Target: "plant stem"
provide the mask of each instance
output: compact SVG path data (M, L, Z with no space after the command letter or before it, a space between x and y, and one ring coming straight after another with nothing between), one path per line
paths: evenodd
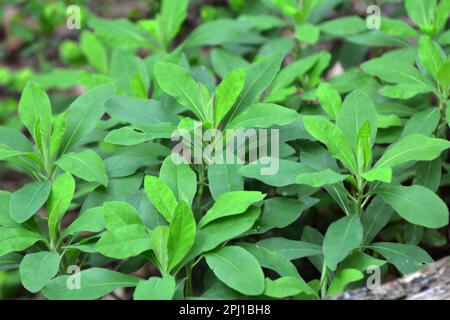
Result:
M321 298L323 299L326 297L327 285L328 270L326 264L324 260L323 264L321 276L320 282Z
M439 96L439 100L440 118L438 124L435 129L433 135L438 138L442 135L446 136L445 135L446 121L446 112L447 100L443 97Z
M186 291L185 293L187 297L191 297L192 295L192 268L190 264L186 265L186 278L187 276L186 283Z
M202 208L201 204L204 190L205 172L205 168L203 164L200 164L199 169L199 180L198 185L197 202L197 206L199 211L200 217L202 214Z
M360 217L363 211L364 190L365 185L363 179L362 179L359 177L357 177L358 184L357 187L356 193L356 198L354 202L355 206L355 211Z

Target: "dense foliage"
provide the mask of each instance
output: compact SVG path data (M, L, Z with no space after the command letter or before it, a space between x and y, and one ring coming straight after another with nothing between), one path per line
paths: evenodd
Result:
M230 0L226 1L150 0L127 3L126 17L109 12L115 2L100 7L83 0L66 16L67 1L9 1L0 8L4 25L0 72L0 161L0 298L41 295L48 299L97 299L109 296L126 299L182 299L194 297L208 299L272 298L318 299L342 293L346 289L365 286L374 272L386 279L407 274L448 253L449 215L446 196L450 182L447 138L450 113L450 32L447 28L450 0L360 1L326 0ZM196 134L200 132L265 129L271 138L265 147L273 152L252 161L215 162L205 154L191 164L175 153L174 132ZM210 147L225 149L217 136L184 142L192 150ZM278 163L276 174L263 174L268 163ZM244 143L245 156L262 147ZM374 4L381 8L381 17L365 9ZM70 22L75 23L79 12L80 28L68 29ZM226 153L227 159L236 160L237 155Z

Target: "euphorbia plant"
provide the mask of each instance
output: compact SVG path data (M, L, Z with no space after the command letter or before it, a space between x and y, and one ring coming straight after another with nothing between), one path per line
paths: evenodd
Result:
M381 9L380 30L369 30L377 17L366 20L351 11L350 3L339 1L234 1L211 12L218 16L188 17L189 0L164 0L156 14L139 15L138 20L104 19L84 11L79 40L66 41L61 47L62 63L71 62L71 47L82 69L57 69L47 73L38 72L23 90L18 112L24 131L0 126L0 159L4 168L28 174L19 185L0 192L0 269L19 273L24 289L51 299L100 299L106 297L144 299L316 299L330 297L373 280L369 273L378 270L378 276L412 273L439 256L438 250L425 251L429 245L441 247L446 243L443 228L448 226L448 212L442 187L448 185L447 141L449 82L448 33L446 26L450 2L409 0L392 15L407 13L413 25L384 15L397 5ZM65 108L50 91L53 108L43 88L69 89L77 86L91 88ZM226 148L234 137L225 132L243 130L243 156ZM264 145L251 145L250 133L271 136ZM277 170L265 175L266 163L278 162ZM265 146L254 160L249 154ZM215 157L217 150L227 158ZM266 155L269 148L279 152Z
M62 233L61 220L71 205L75 190L75 181L72 174L92 183L107 185L108 181L103 161L94 150L86 150L79 152L72 152L90 132L94 130L104 111L103 101L115 91L112 85L101 86L83 95L70 106L64 114L53 116L49 99L44 90L34 82L30 82L25 88L19 104L19 117L35 142L33 146L20 131L5 127L0 128L3 133L1 138L1 159L7 161L10 166L30 175L35 180L12 193L1 191L1 253L2 259L20 261L21 256L11 253L32 247L31 251L26 251L20 265L20 269L24 286L33 293L39 291L58 271L65 272L70 260L64 254L65 237ZM47 209L44 217L37 213L45 204Z
M444 202L432 191L420 185L402 186L403 170L408 170L416 161L431 161L439 157L450 145L448 141L412 132L388 148L377 161L373 161L373 149L377 128L377 116L376 110L369 96L362 91L354 91L347 96L342 104L338 93L328 86L323 86L318 94L323 107L329 119L317 116L303 116L304 126L313 138L325 145L326 149L317 144L305 143L306 149L300 149L300 162L282 160L279 175L284 171L289 172L296 177L281 179L277 176L269 177L261 176L257 171L258 164L250 164L239 170L244 176L261 180L267 184L279 187L295 183L312 187L310 193L323 186L340 207L346 216L331 224L324 237L322 245L322 257L321 267L322 277L320 281L322 296L339 292L349 283L363 278L364 266L368 267L372 261L379 266L381 262L361 253L368 249L376 251L397 267L402 274L418 269L423 262L430 262L431 258L419 247L405 244L391 243L371 243L375 235L389 222L391 215L389 207L395 210L402 218L415 225L430 228L439 228L448 224L448 210ZM290 248L299 252L292 258L299 258L318 254L311 251L309 243L273 238L262 240L262 246ZM334 277L339 283L339 291L333 283ZM407 257L408 263L399 258L402 256ZM329 280L331 285L327 294ZM359 261L352 264L352 259Z

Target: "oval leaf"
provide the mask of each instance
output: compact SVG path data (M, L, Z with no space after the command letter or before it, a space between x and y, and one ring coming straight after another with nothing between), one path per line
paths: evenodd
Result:
M206 254L205 255L206 261L209 266L217 277L221 281L233 289L246 295L258 295L264 292L264 274L257 260L243 248L234 246L227 246Z

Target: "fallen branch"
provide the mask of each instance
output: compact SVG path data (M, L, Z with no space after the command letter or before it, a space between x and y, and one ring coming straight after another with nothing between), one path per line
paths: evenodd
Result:
M431 264L416 272L394 281L385 284L377 288L373 289L363 288L349 291L330 299L332 300L450 300L450 257L447 257Z

